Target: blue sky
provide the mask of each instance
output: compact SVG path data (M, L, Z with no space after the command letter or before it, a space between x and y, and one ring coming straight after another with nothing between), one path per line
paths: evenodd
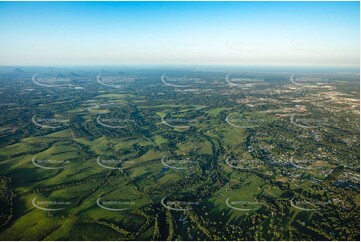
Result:
M156 64L177 65L181 64L258 65L327 66L359 66L360 35L359 16L359 2L0 2L0 65L133 65Z

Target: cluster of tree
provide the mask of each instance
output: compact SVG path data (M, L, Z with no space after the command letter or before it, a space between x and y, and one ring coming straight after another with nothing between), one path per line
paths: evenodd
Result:
M13 216L13 198L14 196L12 190L11 192L10 183L11 181L9 177L0 176L0 228L4 227L4 226L10 222Z

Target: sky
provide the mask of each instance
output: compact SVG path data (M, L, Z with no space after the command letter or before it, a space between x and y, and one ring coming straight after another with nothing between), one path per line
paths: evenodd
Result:
M359 2L0 2L0 66L49 66L138 65L254 65L289 66L360 66L360 9Z

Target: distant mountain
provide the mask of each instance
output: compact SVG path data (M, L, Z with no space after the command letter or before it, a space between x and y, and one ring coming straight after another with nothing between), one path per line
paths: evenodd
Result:
M72 77L79 77L81 75L76 74L78 73L71 72L70 75Z
M56 77L61 78L65 78L65 75L61 74L57 74Z
M22 69L18 68L17 68L13 70L15 71L14 72L21 74L25 73Z
M122 75L126 74L125 72L121 71L108 70L102 69L101 72L101 74L106 75L106 74L111 75Z

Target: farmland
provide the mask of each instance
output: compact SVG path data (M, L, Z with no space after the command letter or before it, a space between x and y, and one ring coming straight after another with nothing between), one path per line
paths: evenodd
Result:
M297 73L290 82L291 72L269 72L228 69L220 71L181 69L101 69L23 68L21 72L5 67L0 69L0 185L0 240L355 240L359 240L359 192L360 187L359 168L360 154L359 145L359 75L351 73Z

